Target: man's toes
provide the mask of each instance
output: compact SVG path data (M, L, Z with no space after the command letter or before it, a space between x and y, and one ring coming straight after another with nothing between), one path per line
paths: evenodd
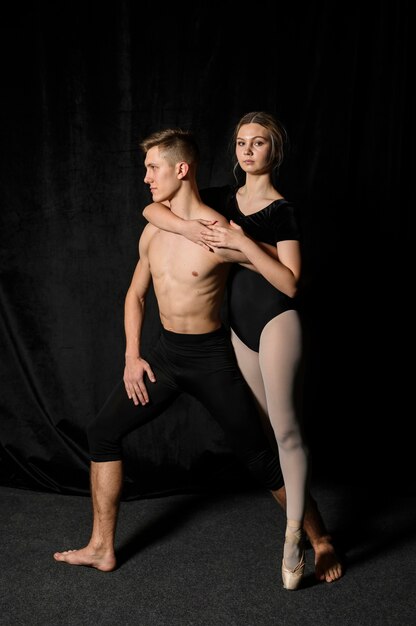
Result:
M75 550L68 550L66 551L53 553L55 554L53 555L56 560L64 560L66 555L69 555L67 554L77 551Z

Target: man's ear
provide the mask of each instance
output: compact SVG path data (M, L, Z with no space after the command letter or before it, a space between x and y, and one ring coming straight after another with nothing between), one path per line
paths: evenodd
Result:
M187 174L189 170L189 165L186 161L181 161L176 164L177 172L177 177L180 179L184 178Z

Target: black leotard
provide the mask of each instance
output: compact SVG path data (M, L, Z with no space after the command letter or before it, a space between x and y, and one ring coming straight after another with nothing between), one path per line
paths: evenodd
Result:
M296 301L277 289L260 274L236 263L230 274L228 285L228 314L230 326L241 340L250 348L258 352L261 332L267 323L282 312L296 308ZM241 226L246 233L255 240L275 245L279 240L300 240L300 230L297 222L293 205L284 199L274 201L266 207L250 215L245 215L240 211L236 198L236 189L230 186L202 190L201 195L204 201L226 217Z

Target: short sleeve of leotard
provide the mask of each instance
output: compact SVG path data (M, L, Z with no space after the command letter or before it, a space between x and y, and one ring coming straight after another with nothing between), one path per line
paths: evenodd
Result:
M267 207L253 214L245 216L238 208L235 197L236 189L229 185L219 187L214 187L200 190L200 194L203 201L226 217L228 220L232 220L241 226L246 233L257 240L274 245L279 241L290 240L300 240L300 230L295 208L291 203L284 199L274 201Z
M280 241L289 240L300 240L300 230L294 206L286 201L282 200L275 202L264 210L264 220L270 231L270 235L273 239L272 243L276 243Z

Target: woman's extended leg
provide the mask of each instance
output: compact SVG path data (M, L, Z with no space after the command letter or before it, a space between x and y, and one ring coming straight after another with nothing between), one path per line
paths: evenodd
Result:
M259 363L264 384L268 413L276 438L279 450L280 461L285 482L287 501L287 518L302 522L305 510L305 502L308 478L308 465L307 450L302 436L301 427L295 406L295 385L299 371L302 348L302 340L300 322L296 311L286 311L270 321L263 330L260 340Z
M280 460L286 488L286 510L287 524L282 573L285 586L296 588L300 581L304 566L301 531L304 517L308 475L307 451L304 445L299 422L297 418L294 403L294 386L300 363L302 343L300 323L296 311L288 311L271 320L263 330L260 341L260 350L256 360L256 353L240 345L237 349L239 364L243 374L249 383L263 414L268 414L274 431L279 451ZM238 343L234 336L234 348Z
M315 569L317 579L331 582L340 578L343 573L342 564L336 553L329 533L325 525L315 500L308 493L304 526L315 553ZM232 332L232 341L237 358L238 364L255 397L263 424L273 446L277 449L277 444L267 411L267 402L259 359L259 354L248 347ZM286 493L284 487L277 492L273 494L281 507L286 511Z

